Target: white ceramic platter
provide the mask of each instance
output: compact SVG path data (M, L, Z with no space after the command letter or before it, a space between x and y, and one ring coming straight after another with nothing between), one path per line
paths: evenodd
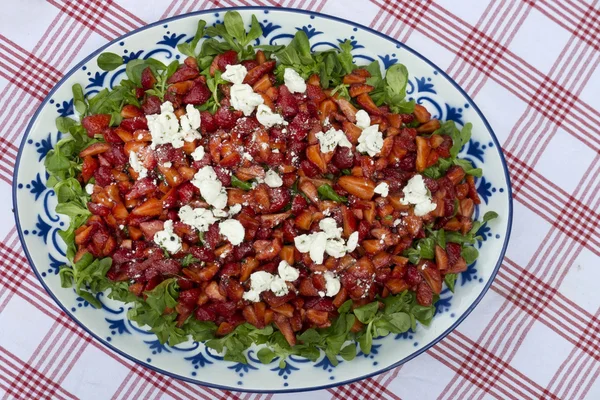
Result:
M419 326L417 332L388 337L375 341L371 355L360 354L352 362L342 362L334 368L324 356L316 364L303 359L291 359L282 371L276 361L264 366L255 357L255 348L249 351L247 365L228 362L200 343L190 342L172 348L160 344L155 337L128 321L126 317L127 306L99 296L104 308L95 309L69 289L61 289L58 268L64 261L64 244L56 233L69 221L54 212L56 201L54 192L45 187L46 173L43 165L44 157L60 138L54 124L56 117L74 115L71 88L74 83L80 83L87 94L93 94L105 87L113 87L124 75L124 67L111 72L103 72L97 67L96 58L103 50L123 55L126 59L154 57L166 61L180 58L176 45L193 37L199 17L206 20L208 25L221 22L226 9L205 11L176 17L155 23L123 36L93 53L70 71L49 94L33 117L21 144L16 166L13 193L17 225L24 249L33 269L48 292L65 312L98 340L116 352L150 368L181 379L210 386L235 390L268 392L309 390L343 384L379 373L409 360L433 345L458 325L473 309L488 289L501 262L509 237L512 214L510 182L499 144L489 125L473 101L442 71L414 50L371 29L337 18L315 13L279 8L238 8L247 24L255 13L263 28L263 36L257 41L263 44L286 44L298 29L305 30L315 51L330 49L346 39L352 40L356 62L362 65L378 59L386 68L397 62L405 63L410 73L408 95L427 107L433 116L442 120L452 119L460 125L470 121L473 125L473 138L463 150L463 155L484 170L484 176L476 181L482 202L475 212L479 216L489 210L498 211L499 218L483 226L479 233L486 239L480 244L478 261L458 278L454 296L446 288L437 304L437 314L429 328Z

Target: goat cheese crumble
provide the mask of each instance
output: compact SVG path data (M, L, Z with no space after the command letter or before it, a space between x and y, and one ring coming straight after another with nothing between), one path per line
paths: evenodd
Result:
M245 66L241 64L231 64L226 66L226 71L221 74L221 78L225 80L234 84L242 84L247 74L247 70Z
M356 148L360 152L367 153L372 157L378 154L383 146L383 138L382 134L379 130L378 124L372 125L364 129L363 130L358 140L359 143Z
M192 157L194 161L199 161L203 159L205 154L205 151L203 146L199 145L191 154Z
M244 116L250 116L254 111L257 106L264 103L264 100L260 94L254 92L251 86L247 84L234 84L230 89L230 94L231 106L235 109L243 112Z
M307 88L306 83L302 77L292 68L286 68L284 72L284 83L291 93L304 93Z
M347 138L343 131L330 128L326 133L320 132L315 135L319 141L320 146L322 153L328 153L334 151L337 146L351 148L352 145Z
M238 245L242 243L244 239L245 234L245 230L242 224L237 220L233 219L229 219L219 223L219 230L220 234L226 237L233 246Z
M387 197L389 193L389 187L388 183L384 182L382 182L376 186L374 190L375 193L379 194L383 197Z
M226 191L221 182L218 178L212 166L206 166L197 171L191 183L199 189L202 196L207 203L217 209L222 209L226 206L228 197Z
M403 189L404 197L401 201L402 204L407 205L411 204L414 205L414 214L417 216L423 216L436 209L437 204L432 202L432 199L421 175L417 174L411 178Z
M257 117L258 122L267 128L280 124L284 125L288 124L280 114L273 112L269 106L263 104L259 104L257 108L256 119Z
M304 234L294 238L294 243L299 252L304 253L309 253L310 258L317 264L322 264L325 252L331 257L339 258L343 256L348 252L353 251L356 247L358 240L358 233L354 232L345 243L341 236L343 228L339 228L335 220L329 217L324 219L319 222L320 232L316 232L309 234Z
M282 179L277 172L273 170L270 170L266 172L265 176L264 181L269 187L274 188L280 187L284 184L283 183Z
M178 215L181 221L182 222L196 229L200 232L204 232L208 231L210 225L217 221L217 219L211 210L203 208L193 208L188 205L185 205L179 210Z
M370 126L371 122L370 116L368 114L365 110L358 110L356 114L356 126L357 126L362 129L366 129Z
M159 246L164 249L168 252L172 254L179 252L182 248L182 241L180 237L174 233L173 228L173 220L168 220L164 222L163 230L156 232L154 236L153 241Z
M141 179L147 177L148 173L148 171L141 163L139 159L138 155L136 151L131 151L129 157L129 163L132 168L138 175L138 179Z
M201 137L197 130L200 126L200 114L198 110L191 105L186 106L186 113L179 121L174 113L173 104L168 100L161 105L161 113L148 115L146 117L148 127L152 137L151 149L155 149L157 145L166 144L170 144L175 148L181 148L186 140L189 142Z

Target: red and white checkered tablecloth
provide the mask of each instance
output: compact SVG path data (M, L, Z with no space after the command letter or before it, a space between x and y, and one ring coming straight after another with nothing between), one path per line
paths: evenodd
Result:
M20 247L11 210L11 184L17 150L28 121L48 91L73 65L107 41L158 19L207 8L248 5L279 5L321 12L356 21L405 42L448 72L476 101L492 125L505 152L513 185L515 211L512 239L499 274L483 301L458 329L421 356L396 369L367 380L310 394L311 399L600 399L600 244L600 0L241 0L2 0L0 7L0 243L0 398L5 399L143 399L304 399L306 394L273 395L224 392L179 381L143 368L109 351L76 325L54 304L35 278Z

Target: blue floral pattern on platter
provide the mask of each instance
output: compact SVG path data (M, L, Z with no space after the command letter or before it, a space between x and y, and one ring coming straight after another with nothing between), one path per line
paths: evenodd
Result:
M65 247L57 233L65 226L66 218L55 213L56 195L45 186L47 176L43 168L43 158L61 137L50 122L59 116L74 116L70 85L80 82L89 96L107 87L112 88L124 77L124 67L110 72L99 71L93 56L75 70L66 83L51 95L51 102L43 110L44 124L39 123L30 130L21 149L21 157L39 163L37 170L24 173L19 170L15 196L23 242L43 283L71 315L102 341L142 363L184 379L242 390L288 390L324 386L355 379L366 372L372 374L402 359L416 354L435 340L462 316L478 295L485 290L494 272L495 261L507 238L508 214L503 224L483 225L478 232L485 240L479 244L482 254L488 252L495 257L493 262L474 262L457 280L455 297L447 288L443 291L436 306L437 314L430 328L418 327L418 331L377 339L370 355L359 353L357 359L349 363L341 361L335 368L324 355L315 363L296 357L288 359L284 369L279 367L279 359L264 366L256 357L255 346L248 351L248 364L227 362L218 354L199 343L191 342L172 347L160 344L154 335L137 326L126 318L127 306L108 299L101 293L96 296L104 307L97 311L85 301L58 284L58 268L65 260ZM402 46L353 25L331 20L324 16L280 10L257 10L264 35L255 44L283 44L290 40L297 30L304 30L311 40L313 51L335 48L347 38L351 39L355 61L364 64L376 59L386 68L396 63L409 61L418 66L407 65L411 74L407 92L408 97L428 108L434 118L452 120L461 125L468 121L475 124L474 137L462 151L462 155L478 167L483 167L486 175L477 181L477 189L483 204L476 209L476 216L493 207L500 212L509 211L508 178L500 173L488 174L488 166L502 166L502 161L492 135L470 100L457 91L440 71L425 63ZM160 24L114 43L109 50L122 55L125 60L154 57L170 60L182 58L176 49L177 44L191 39L198 16L190 16ZM199 16L212 24L220 22L221 11ZM388 348L403 349L401 356L390 359ZM329 24L335 23L344 29L332 29ZM248 19L253 10L241 12ZM381 49L381 53L367 49ZM356 369L347 365L356 363ZM28 218L21 211L27 210Z

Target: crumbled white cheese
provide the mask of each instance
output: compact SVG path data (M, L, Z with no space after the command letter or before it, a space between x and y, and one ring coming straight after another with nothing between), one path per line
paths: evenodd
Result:
M245 116L250 116L254 111L257 106L264 103L264 100L260 94L254 92L251 86L247 84L234 84L230 89L231 106L235 109L243 112Z
M340 238L343 230L337 226L337 222L332 218L324 218L319 222L319 226L322 231L327 235L327 238Z
M294 69L290 68L286 68L284 72L284 83L291 93L304 93L307 88L306 84L304 80Z
M196 229L200 232L204 232L208 231L210 225L217 221L217 219L211 210L203 208L196 208L194 209L188 205L184 205L186 206L181 207L178 213L178 215L181 221L182 222Z
M423 216L436 209L437 204L432 202L429 192L421 175L417 174L411 178L403 189L404 197L400 202L405 205L411 204L414 205L414 214L417 216Z
M173 220L166 220L164 224L163 230L156 232L153 239L156 244L168 252L172 254L179 252L182 248L182 241L180 237L174 233L173 228Z
M348 253L349 252L351 252L355 250L358 244L359 236L358 232L353 232L349 237L346 245Z
M215 209L213 210L212 211L214 216L218 218L225 218L229 215L228 214L225 210L218 209Z
M238 245L243 242L245 234L245 230L242 224L237 220L233 219L229 219L219 223L219 228L220 234L226 237L233 246Z
M202 138L198 130L201 124L201 116L199 111L192 105L188 104L186 107L186 114L180 117L180 122L183 139L188 142Z
M252 156L248 153L247 152L243 152L242 155L242 159L243 159L247 160L252 161L254 160Z
M280 187L284 184L283 183L282 179L277 172L273 170L270 170L266 172L265 176L264 181L269 187L274 188Z
M318 223L321 231L308 234L301 235L294 238L294 243L299 252L304 253L309 253L310 258L317 264L322 264L324 257L324 253L336 258L340 258L350 251L354 250L358 241L358 232L355 237L351 235L347 243L341 238L342 228L337 227L337 224L333 218L325 218Z
M270 287L274 277L273 275L265 271L258 271L251 274L250 279L250 283L251 287L249 291L243 294L243 299L253 302L260 302L260 295L262 292L270 290Z
M267 128L269 128L275 125L281 124L286 125L288 124L280 114L273 112L269 106L263 104L259 104L257 110L256 117L259 123L260 123Z
M138 155L136 151L131 151L130 154L129 159L129 163L132 168L138 175L138 179L146 178L148 174L148 170L143 166L139 160L139 159Z
M170 162L166 162L161 165L166 168L170 168L172 167L172 163Z
M200 127L201 120L199 111L191 105L186 106L186 114L182 116L180 121L176 117L172 103L166 100L161 106L161 114L146 115L148 127L152 137L152 142L151 146L154 150L157 145L166 144L170 144L175 148L181 148L185 141L192 141L201 137L200 133L196 130Z
M279 263L278 268L278 273L281 278L285 281L292 282L298 279L299 277L299 271L284 260L283 260Z
M289 290L285 280L278 276L274 276L270 286L270 290L277 296L280 297L285 295L288 294Z
M157 145L171 143L175 148L179 148L183 146L183 140L179 132L180 129L179 122L174 112L173 106L171 102L167 101L161 105L161 113L148 115L146 116L147 122L152 138L152 142L151 147L154 149Z
M234 204L236 205L232 205L229 209L229 213L228 211L229 216L232 216L237 214L241 211L242 207L241 204Z
M383 138L382 134L379 130L379 126L377 125L372 125L364 129L363 130L358 140L359 144L356 148L359 152L368 153L372 157L378 154L383 146Z
M328 116L324 119L323 124L323 126L327 126L331 125L330 122L329 116Z
M94 185L92 184L87 184L85 187L85 189L86 193L90 195L93 194L94 189Z
M387 197L389 193L389 186L386 182L382 182L376 186L374 190L375 193L379 194L383 197Z
M328 297L332 297L336 295L337 295L341 288L341 284L339 278L334 275L331 271L327 271L324 273L324 277L326 282L326 296Z
M347 138L343 131L332 128L325 132L317 132L316 136L320 144L320 148L323 153L328 153L334 151L337 146L351 148L352 145Z
M371 123L370 117L366 111L364 110L358 110L356 114L356 126L357 126L362 129L365 129L369 127Z
M212 166L206 166L197 171L191 183L199 189L202 196L207 203L218 209L222 209L226 206L228 197L226 191L221 182L217 177L217 176Z
M221 74L221 78L225 80L234 84L242 84L247 74L247 70L245 66L241 64L231 64L226 66L226 71Z
M204 146L200 145L191 153L191 155L194 161L199 161L203 159L205 154Z
M400 219L397 219L393 221L393 227L396 227L403 223L404 222Z
M288 294L289 290L285 280L279 276L271 274L265 271L260 271L251 273L250 280L251 289L243 294L243 299L253 302L260 302L260 294L266 291L271 291L278 297Z

